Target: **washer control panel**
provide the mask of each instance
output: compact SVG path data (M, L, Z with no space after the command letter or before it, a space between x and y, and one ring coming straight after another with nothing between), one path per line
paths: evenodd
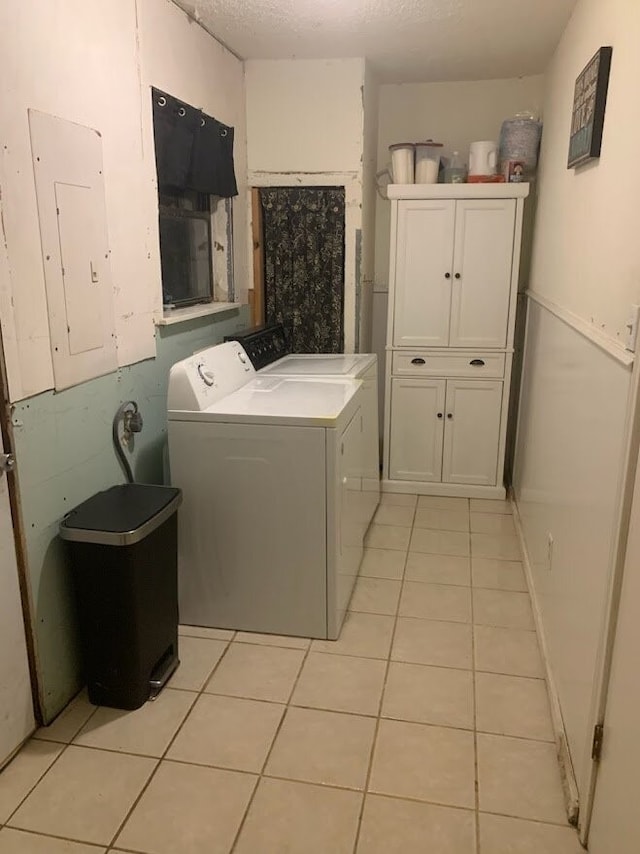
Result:
M256 372L240 343L233 341L202 350L174 365L171 370L169 379L168 410L173 411L202 411L223 397L234 392L255 377Z

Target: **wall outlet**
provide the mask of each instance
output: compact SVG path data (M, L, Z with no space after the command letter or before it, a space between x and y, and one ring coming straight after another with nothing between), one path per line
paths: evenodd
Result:
M553 555L554 539L552 533L548 531L547 538L547 558L548 570L552 570L552 561Z
M635 352L637 343L639 319L640 315L640 306L634 303L631 307L630 315L625 325L627 330L627 334L625 344L625 348L631 352Z

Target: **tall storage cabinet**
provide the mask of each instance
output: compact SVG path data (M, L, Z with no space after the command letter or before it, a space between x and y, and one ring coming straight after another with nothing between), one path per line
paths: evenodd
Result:
M524 200L530 191L527 184L463 184L459 185L390 185L387 192L392 203L383 475L383 488L388 491L472 497L504 497L504 461Z

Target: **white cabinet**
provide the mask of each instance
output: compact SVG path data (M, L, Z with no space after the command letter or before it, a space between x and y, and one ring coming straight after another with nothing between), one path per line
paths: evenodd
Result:
M503 470L511 372L523 207L529 185L390 185L388 191L392 206L389 308L385 394L385 435L383 490L478 497L504 497Z
M391 406L393 414L390 427L390 477L399 480L485 485L496 485L499 437L503 383L499 381L407 379L394 377L391 381Z
M398 207L392 277L395 284L393 342L394 347L437 346L498 348L506 345L513 253L513 240L516 205L514 199L484 200L401 201Z
M460 380L447 380L446 417L443 454L442 479L444 483L471 484L491 486L496 485L503 383L494 381Z
M391 437L389 445L390 461L390 477L400 480L440 481L442 472L442 454L446 382L441 380L394 378L391 383L391 394L394 416L391 426Z
M496 348L505 347L508 327L516 200L504 200L456 201L455 233L449 347Z
M449 326L454 237L455 203L446 201L412 201L403 203L398 212L395 248L395 273L396 285L395 292L393 345L398 346L447 346L449 339Z

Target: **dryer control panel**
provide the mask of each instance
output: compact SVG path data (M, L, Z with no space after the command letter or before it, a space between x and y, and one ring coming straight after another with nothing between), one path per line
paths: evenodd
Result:
M255 376L255 370L241 345L236 340L211 347L196 353L192 356L175 364L170 371L168 395L168 411L203 411L223 397L239 389Z
M237 340L242 344L255 369L259 370L289 354L290 350L286 338L284 327L280 324L272 324L267 326L257 327L233 334L235 335L225 337L225 341Z

